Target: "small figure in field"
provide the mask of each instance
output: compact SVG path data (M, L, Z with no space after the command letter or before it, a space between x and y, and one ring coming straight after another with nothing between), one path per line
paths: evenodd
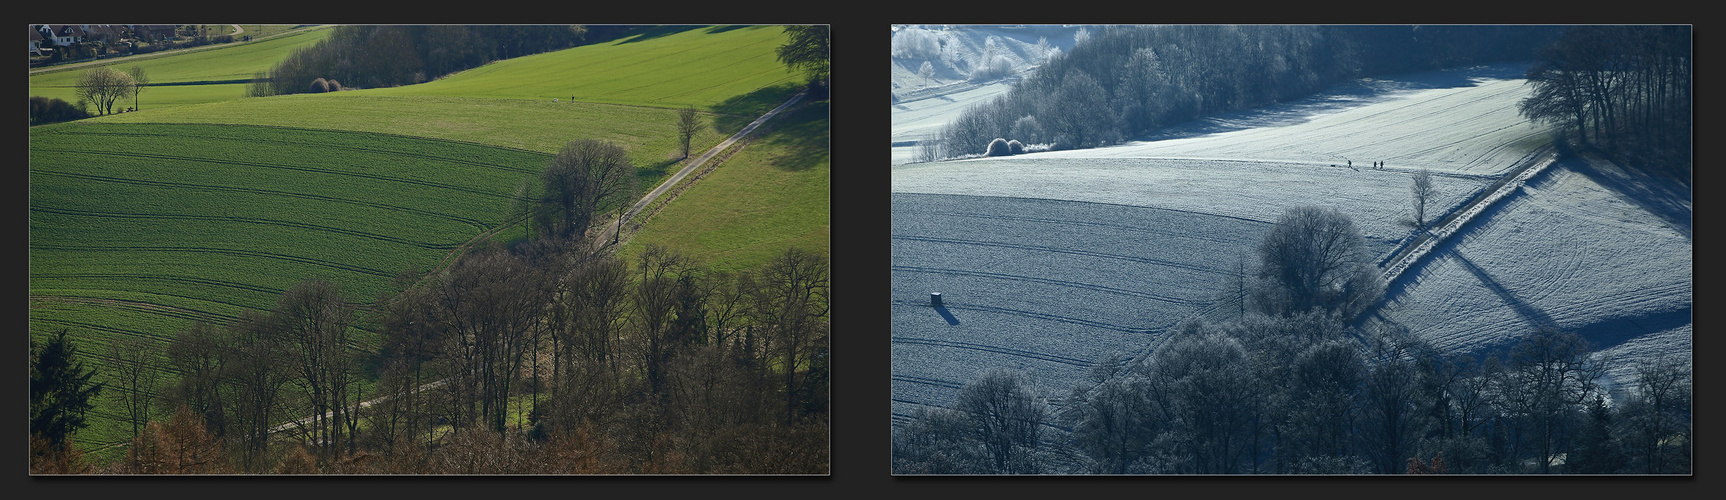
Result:
M1351 169L1352 167L1352 160L1348 160L1348 165Z

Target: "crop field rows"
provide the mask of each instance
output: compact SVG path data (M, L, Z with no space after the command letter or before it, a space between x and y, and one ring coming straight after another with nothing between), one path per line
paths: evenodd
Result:
M102 347L123 336L164 343L198 320L221 326L248 309L270 309L283 291L304 279L323 278L338 282L350 302L363 303L391 290L398 273L428 271L474 236L507 223L524 187L549 158L545 153L394 135L251 126L139 124L65 124L33 128L30 140L30 319L33 336L68 328L98 368L107 356ZM100 444L123 440L119 419L100 418L90 437ZM98 415L113 414L114 408L98 408Z
M962 386L993 366L1023 370L1055 404L1094 364L1113 351L1135 356L1183 319L1199 313L1219 296L1227 294L1239 276L1231 262L1212 260L1211 255L1233 254L1253 245L1268 225L1256 221L1182 211L1108 204L1025 198L895 193L893 199L891 283L893 412L899 424L920 406L948 407ZM941 292L944 307L930 306L930 292Z

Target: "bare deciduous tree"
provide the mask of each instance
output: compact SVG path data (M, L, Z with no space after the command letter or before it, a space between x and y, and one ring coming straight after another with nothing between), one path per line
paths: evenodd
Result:
M680 143L682 147L682 156L687 159L690 154L692 138L700 131L701 125L698 119L697 110L693 107L687 107L679 110L678 115L677 129L679 134Z
M152 342L142 338L127 336L108 344L110 386L119 399L126 416L132 427L132 437L137 437L145 423L151 419L151 407L155 399L160 371L158 367L159 348Z
M620 214L629 204L629 198L634 195L637 178L633 164L622 147L609 142L584 139L569 142L555 155L542 175L541 223L550 234L565 238L576 237L585 233L593 218L608 204Z
M80 99L96 104L100 114L108 114L113 112L113 104L120 98L132 92L134 83L131 75L107 66L100 66L86 71L79 79L75 85L76 93Z
M1035 456L1044 422L1048 417L1047 403L1032 391L1023 374L993 369L961 390L955 409L965 414L972 432L987 454L994 473L1015 474L1032 474L1037 472L1039 464Z
M1436 196L1436 192L1429 169L1423 168L1414 174L1411 187L1416 218L1417 227L1424 228L1427 203Z
M149 85L150 81L149 77L145 69L141 66L133 66L127 71L132 80L132 85L129 92L134 99L133 111L139 109L137 99L139 94Z

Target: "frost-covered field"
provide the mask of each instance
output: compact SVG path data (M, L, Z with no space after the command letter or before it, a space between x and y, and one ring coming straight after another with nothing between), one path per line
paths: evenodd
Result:
M1380 160L1393 169L1427 168L1458 173L1499 174L1546 142L1544 130L1519 117L1515 103L1529 94L1520 77L1527 64L1505 64L1409 74L1380 79L1365 79L1301 101L1202 120L1151 139L1109 148L1038 153L1053 157L1102 158L1209 158L1347 165L1363 167Z
M1334 207L1351 216L1375 255L1388 254L1399 241L1413 233L1413 210L1409 200L1409 171L1354 169L1313 164L1225 160L1055 157L1038 154L1020 156L904 165L893 168L892 189L895 193L945 194L1050 199L1151 207L1246 219L1271 224L1289 207L1312 204ZM1489 177L1440 174L1434 176L1439 195L1429 207L1429 219L1463 203L1468 196L1490 183ZM1105 156L1110 148L1094 150Z
M1611 167L1566 159L1535 178L1517 194L1488 210L1394 284L1383 316L1407 326L1443 348L1464 352L1503 347L1544 323L1580 333L1607 356L1618 359L1612 375L1620 379L1630 374L1630 361L1663 354L1687 354L1691 351L1692 250L1687 221L1679 225L1656 215L1642 203L1596 180L1610 178Z
M1160 208L1041 199L899 193L893 194L892 269L892 322L894 413L904 417L918 404L947 405L958 388L992 366L1024 370L1050 393L1063 393L1101 357L1115 350L1128 354L1143 349L1182 318L1215 301L1218 284L1231 282L1237 274L1231 261L1216 260L1213 253L1239 250L1255 242L1269 225L1257 221ZM930 306L930 292L942 293L943 309Z
M1539 149L1545 132L1517 115L1514 104L1529 92L1518 78L1527 66L1505 64L1357 82L1315 98L1199 122L1160 137L1107 148L893 166L892 309L893 412L897 423L920 405L948 406L964 383L993 366L1028 372L1043 394L1057 399L1084 379L1090 364L1113 350L1140 356L1160 335L1194 315L1227 316L1239 260L1286 208L1302 205L1332 206L1353 217L1373 254L1385 258L1413 233L1409 178L1416 167L1432 168L1440 196L1428 207L1428 219L1439 219ZM1445 348L1460 352L1510 345L1540 321L1581 332L1606 354L1628 360L1667 352L1690 352L1691 273L1688 199L1657 216L1620 181L1600 182L1596 167L1556 164L1519 191L1489 208L1391 286L1391 302L1382 314ZM929 292L943 292L945 311L929 307ZM1389 162L1385 171L1369 168L1378 159Z

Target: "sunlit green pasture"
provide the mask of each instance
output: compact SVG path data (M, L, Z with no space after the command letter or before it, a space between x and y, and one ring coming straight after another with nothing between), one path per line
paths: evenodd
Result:
M776 49L787 40L782 26L728 26L706 27L677 26L655 28L620 40L499 61L420 85L361 91L370 94L400 96L459 96L590 102L676 108L687 106L715 110L737 97L764 89L783 94L774 105L790 96L802 79L776 60ZM769 108L734 111L758 116Z
M551 155L573 139L611 140L625 149L638 170L641 189L644 193L673 173L682 159L675 129L677 110L617 105L442 96L404 97L367 96L354 91L320 94L302 94L247 99L115 115L89 121L110 123L200 123L257 125L397 134L458 141L543 152ZM724 140L722 132L708 125L692 141L692 151L702 151ZM734 117L701 113L701 120L711 125L733 126Z
M250 42L201 47L197 50L165 55L146 54L109 60L100 65L126 71L135 66L145 69L151 83L138 97L138 108L142 110L236 99L245 96L248 85L243 83L189 85L196 82L234 82L251 79L256 73L268 71L295 49L309 46L327 37L333 31L328 27L318 27L276 37ZM30 95L57 98L74 103L78 100L74 87L80 76L93 66L86 65L56 70L52 69L30 75ZM130 107L133 99L128 95L117 107Z
M829 108L827 100L801 106L793 112L776 117L770 130L685 191L645 223L622 248L621 255L634 256L648 244L658 244L695 257L715 270L734 271L757 268L790 246L828 255L830 234L830 185Z

